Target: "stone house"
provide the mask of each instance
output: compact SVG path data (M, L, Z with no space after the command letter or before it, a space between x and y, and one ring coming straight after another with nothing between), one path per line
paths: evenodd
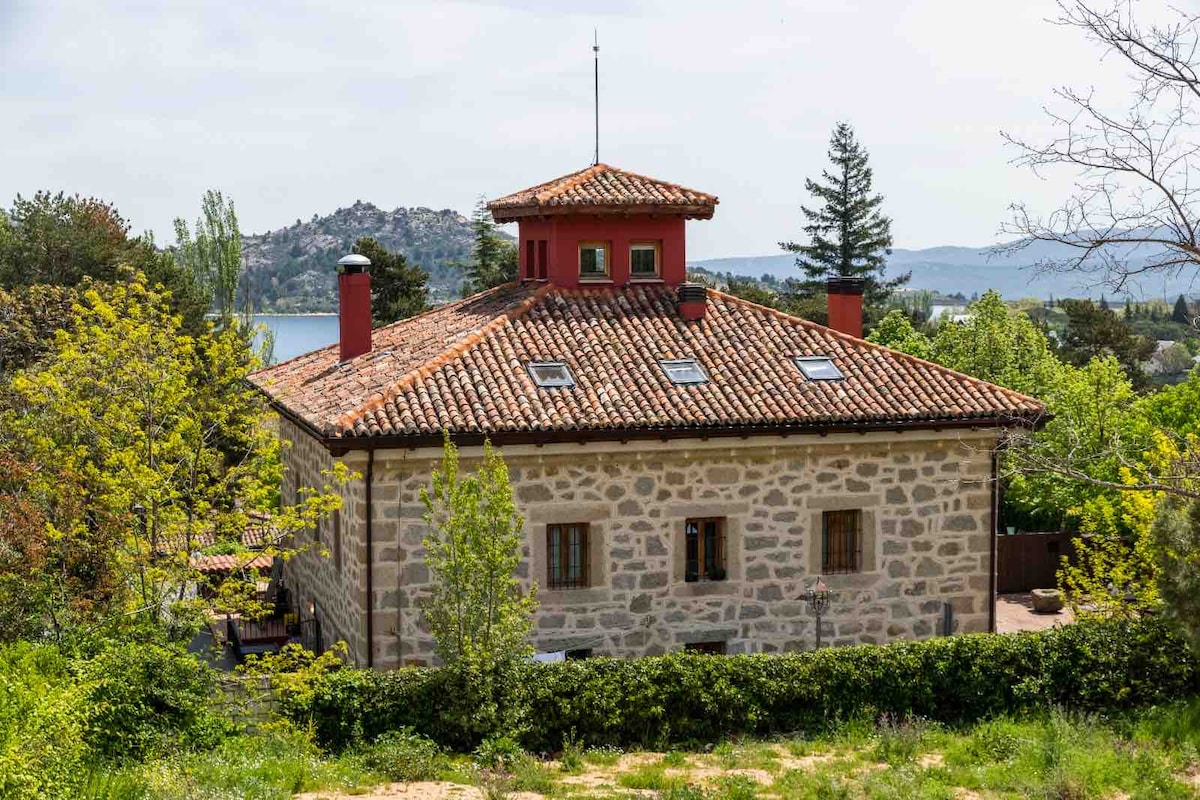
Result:
M1045 407L1025 396L861 340L862 285L846 278L829 282L829 328L685 281L685 220L711 218L718 201L710 195L599 164L490 203L495 220L519 222L520 280L372 331L368 265L350 256L340 277L340 343L257 372L252 378L279 411L286 452L285 498L323 482L321 473L340 460L363 477L344 487L344 508L317 532L331 555L309 552L288 562L286 579L300 602L313 605L329 640L344 639L358 664L380 668L431 661L433 646L418 605L431 580L422 559L423 509L419 496L440 456L443 431L450 431L469 470L485 438L502 450L527 532L520 577L539 586L534 645L546 654L635 656L687 648L724 652L780 652L813 647L816 631L802 594L821 575L832 591L822 638L835 644L929 637L946 631L984 631L994 627L996 492L994 450L1006 426L1040 424Z

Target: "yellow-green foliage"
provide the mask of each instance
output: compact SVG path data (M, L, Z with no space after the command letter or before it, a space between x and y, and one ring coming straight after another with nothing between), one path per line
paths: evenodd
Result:
M1158 570L1151 530L1161 492L1125 492L1116 497L1098 496L1086 500L1079 514L1080 526L1085 535L1073 539L1074 561L1064 558L1058 574L1059 584L1077 614L1126 614L1154 608L1160 604L1157 582ZM1121 470L1124 481L1134 481L1128 470Z
M53 648L27 644L0 649L0 798L58 798L66 796L79 784L86 769L88 753L84 737L94 709L87 705L88 686L72 680L66 659Z
M122 283L84 291L67 328L58 331L48 357L14 376L11 383L15 398L10 411L0 413L0 446L25 463L51 466L79 481L78 496L87 500L85 512L65 519L51 507L48 521L53 537L88 537L96 520L108 521L124 532L123 540L96 557L119 560L129 592L121 609L94 609L95 615L140 609L153 618L180 596L179 587L206 579L190 568L189 555L201 535L212 535L250 560L256 555L239 546L252 511L271 512L275 538L267 542L266 555L290 555L287 534L313 526L342 503L332 484L352 479L343 466L329 476L330 485L303 494L295 505L277 508L281 468L278 440L268 422L265 402L245 381L259 362L249 349L250 331L233 321L222 327L207 325L201 335L187 335L165 296L137 275L125 275ZM245 574L240 585L228 581L219 597L223 604L253 611L254 575ZM144 519L131 511L135 505L144 508ZM56 633L64 620L55 614Z

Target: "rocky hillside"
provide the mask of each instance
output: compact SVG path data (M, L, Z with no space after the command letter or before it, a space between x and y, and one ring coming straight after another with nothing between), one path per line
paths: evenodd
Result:
M436 211L426 208L399 208L387 211L357 200L350 208L341 208L326 217L313 216L311 220L262 234L244 236L243 250L246 267L242 285L250 292L255 311L287 313L336 311L336 263L360 236L373 236L389 249L398 250L430 273L431 299L437 302L456 296L462 279L461 270L455 265L469 260L472 243L470 219L450 209Z

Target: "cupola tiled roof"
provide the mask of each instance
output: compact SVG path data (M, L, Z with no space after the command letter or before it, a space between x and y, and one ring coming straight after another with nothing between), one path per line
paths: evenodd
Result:
M254 373L251 378L279 410L333 447L352 447L386 439L401 445L438 442L442 431L537 441L668 435L883 429L902 427L1031 424L1044 416L1045 406L1030 397L711 289L704 317L691 323L680 317L674 290L661 286L568 289L546 284L520 286L509 284L376 330L373 351L341 364L336 344ZM529 362L565 362L574 378L573 387L541 388L529 377ZM684 386L670 382L659 361L695 358L709 380ZM844 376L844 380L808 380L793 359L799 356L827 356Z
M496 222L508 222L524 217L550 214L579 213L672 213L695 219L710 219L719 200L715 196L599 163L584 169L494 200L487 205Z

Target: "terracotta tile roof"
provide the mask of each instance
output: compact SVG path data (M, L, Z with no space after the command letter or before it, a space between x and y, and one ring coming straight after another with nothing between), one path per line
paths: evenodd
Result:
M248 549L261 549L276 537L276 532L272 525L270 516L261 512L252 511L247 514L247 523L240 536L242 546ZM211 546L219 540L214 530L208 529L194 534L189 542L184 536L168 536L159 539L157 553L164 554L189 549L193 551L201 550Z
M273 557L265 555L259 555L248 561L244 555L211 555L209 556L193 556L190 560L192 567L198 571L205 574L222 573L229 573L239 569L246 570L255 569L261 571L271 569L273 562Z
M690 218L708 219L712 217L718 198L712 195L649 177L629 172L601 163L489 202L488 207L497 223L535 214L574 212L602 213L606 211L625 213L638 210L682 214Z
M430 438L445 428L455 433L538 433L552 439L579 431L613 435L670 430L829 428L1039 417L1045 408L1031 398L939 366L710 289L705 317L688 323L678 313L674 290L666 287L560 289L544 283L536 287L508 285L375 331L375 351L338 366L336 345L255 373L251 378L285 412L328 440L353 441L367 437ZM529 361L566 362L576 382L573 388L538 388L527 374ZM710 379L704 384L676 385L666 378L659 359L696 358ZM810 381L800 373L793 356L829 356L846 377L840 381Z

